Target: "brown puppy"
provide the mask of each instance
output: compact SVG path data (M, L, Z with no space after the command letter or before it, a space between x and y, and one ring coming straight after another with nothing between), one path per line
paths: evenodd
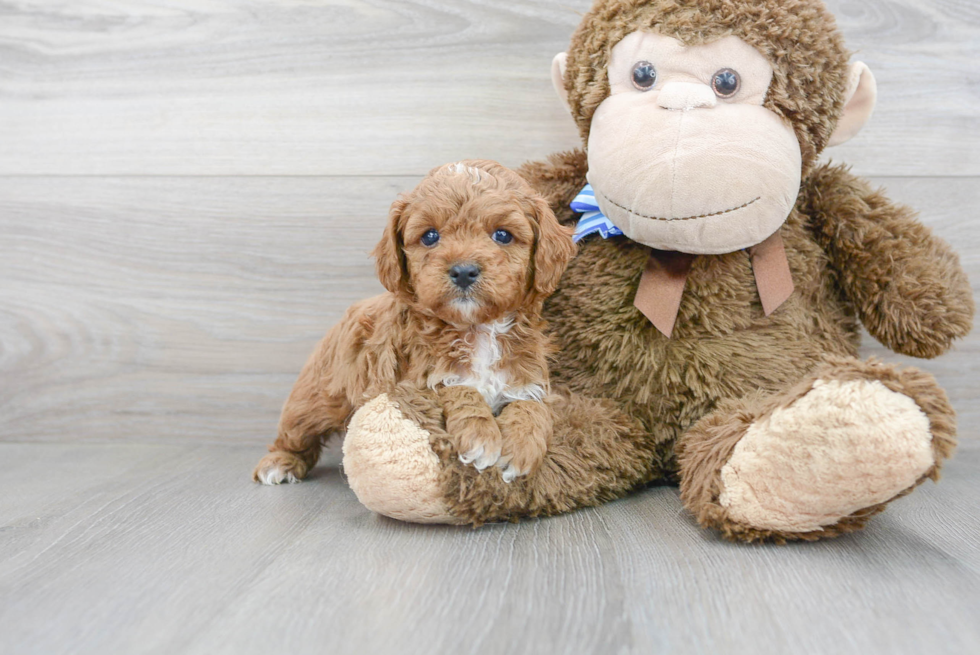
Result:
M456 436L459 459L481 470L497 464L506 482L535 470L545 454L553 420L543 400L550 391L547 358L549 347L540 313L544 299L553 292L574 251L570 229L560 226L549 206L519 176L495 162L473 159L436 168L411 192L393 203L383 238L374 250L379 278L389 293L356 303L326 336L305 365L282 411L277 439L255 469L252 478L265 484L299 481L317 461L324 439L344 429L352 413L369 399L407 383L439 394L448 432Z

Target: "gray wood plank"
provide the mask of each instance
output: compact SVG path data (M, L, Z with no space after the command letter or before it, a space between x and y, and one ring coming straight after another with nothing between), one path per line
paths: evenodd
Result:
M416 182L412 178L277 179L187 178L106 180L58 178L38 180L0 178L0 397L2 432L5 439L157 439L182 435L193 438L264 441L274 429L279 406L312 346L352 302L381 291L368 252L380 235L391 199Z
M589 0L399 0L353 0L327 3L269 0L143 3L83 1L56 4L31 0L0 8L0 174L190 174L257 175L420 174L438 163L476 155L513 163L579 145L575 130L554 96L549 79L550 58L565 47ZM870 0L860 3L830 0L851 48L875 70L880 84L880 106L868 130L835 153L865 175L980 175L980 71L980 20L974 0Z
M374 516L359 505L336 468L336 448L307 483L276 488L255 486L247 477L260 449L229 446L111 444L0 444L0 459L7 464L0 489L0 651L13 654L44 653L337 653L749 653L768 652L894 654L934 652L974 654L980 642L976 611L980 597L980 552L974 538L980 527L972 499L980 492L980 446L973 441L949 463L945 479L895 503L863 533L816 544L752 547L728 544L699 529L681 507L674 488L652 488L600 508L544 520L472 529L404 524Z
M313 345L352 302L381 291L368 253L381 233L389 203L399 191L415 185L416 178L0 178L0 412L0 441L147 441L172 443L187 439L265 444L274 430L281 404ZM975 178L936 179L878 178L897 199L928 209L922 219L957 246L975 285L980 283L980 235L971 219L980 203L980 185ZM905 359L938 375L960 413L964 438L980 437L979 333L975 331L951 354L928 363ZM895 362L902 359L867 340L866 352Z

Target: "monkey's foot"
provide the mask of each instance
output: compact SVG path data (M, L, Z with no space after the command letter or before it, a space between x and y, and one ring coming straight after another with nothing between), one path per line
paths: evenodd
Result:
M691 429L681 444L682 498L702 524L720 528L728 537L752 541L760 539L813 539L858 529L890 501L908 492L927 477L937 477L938 466L953 448L953 414L946 397L930 376L914 369L899 371L884 365L846 360L821 367L813 378L791 391L765 402L725 403Z
M430 434L404 416L395 403L385 393L367 403L355 413L348 427L343 446L343 467L348 481L362 505L379 514L408 522L457 524L462 522L450 514L439 483L440 461L430 446Z

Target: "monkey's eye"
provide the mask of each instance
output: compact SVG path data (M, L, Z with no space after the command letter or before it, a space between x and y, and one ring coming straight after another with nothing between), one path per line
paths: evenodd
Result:
M513 235L506 230L502 229L498 229L492 234L492 239L499 244L504 245L510 244L513 240Z
M650 90L656 84L657 74L653 64L647 61L640 61L633 66L632 73L632 82L635 88L642 91Z
M712 88L718 97L727 98L734 96L738 91L740 87L740 78L737 72L731 69L726 68L719 71L712 77Z
M421 243L425 246L430 247L434 245L439 241L440 237L439 232L434 229L429 229L421 238Z

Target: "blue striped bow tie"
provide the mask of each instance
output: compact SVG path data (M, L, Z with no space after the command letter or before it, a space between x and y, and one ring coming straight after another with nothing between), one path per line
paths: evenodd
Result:
M601 211L595 200L595 194L592 186L588 183L570 204L572 211L583 214L577 224L572 241L577 242L590 234L599 233L605 239L611 236L620 236L624 233L611 222Z

